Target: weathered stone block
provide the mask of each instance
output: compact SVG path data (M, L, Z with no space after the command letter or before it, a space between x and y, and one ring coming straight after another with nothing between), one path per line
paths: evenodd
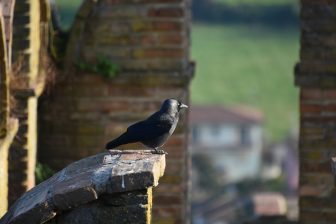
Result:
M0 224L29 223L44 223L54 218L50 223L57 223L61 224L70 223L149 223L150 219L151 202L152 198L151 193L151 188L158 185L158 180L163 174L165 167L165 155L152 154L148 151L117 151L111 151L112 155L107 153L103 153L75 162L23 195L10 209L6 215L0 219Z
M106 206L99 201L93 203L88 206L83 206L75 209L69 212L64 213L62 216L58 217L56 223L59 224L82 224L95 223L100 224L121 223L148 224L147 218L147 214L148 210L146 205L136 205L126 206L128 205L118 207L110 206Z

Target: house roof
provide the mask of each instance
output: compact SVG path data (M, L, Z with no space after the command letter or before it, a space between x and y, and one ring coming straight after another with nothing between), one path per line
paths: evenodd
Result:
M202 105L204 106L196 105L192 105L190 111L190 120L191 124L202 123L241 123L262 123L263 119L263 114L260 110L253 108L245 106L228 106Z
M286 215L287 211L287 207L286 200L284 196L278 193L274 193L270 192L269 193L261 192L262 193L257 193L252 196L254 205L254 211L257 216L277 216Z

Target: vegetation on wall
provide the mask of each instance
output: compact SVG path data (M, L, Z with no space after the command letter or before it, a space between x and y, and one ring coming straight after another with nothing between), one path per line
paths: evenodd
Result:
M49 166L45 164L37 163L35 170L35 176L36 184L38 184L49 178L57 172L55 171L49 167Z
M97 63L95 64L91 64L81 61L77 63L77 68L84 71L96 73L100 74L105 77L110 78L112 78L116 76L120 71L120 66L116 64L111 62L111 61L108 57L104 56L100 56L99 58L98 56Z

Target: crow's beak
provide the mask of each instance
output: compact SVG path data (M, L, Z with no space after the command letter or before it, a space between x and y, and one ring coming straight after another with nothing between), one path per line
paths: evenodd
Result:
M184 108L188 108L188 106L184 104L181 103L180 107L181 109Z

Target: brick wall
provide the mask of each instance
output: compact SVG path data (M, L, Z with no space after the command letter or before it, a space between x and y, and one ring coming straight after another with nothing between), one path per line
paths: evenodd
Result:
M336 223L336 218L335 214L336 208L335 197L334 180L330 168L330 158L336 154L336 70L335 62L336 58L336 43L335 39L336 31L336 1L319 1L301 0L301 40L300 61L296 68L296 83L300 88L300 141L299 145L300 151L299 155L300 161L300 222L310 224L317 223Z
M193 73L193 67L189 61L189 44L190 6L188 1L180 0L167 1L129 0L124 1L110 0L104 0L98 2L86 0L77 15L68 44L64 72L58 76L57 84L50 93L45 95L41 103L41 107L39 119L39 160L57 169L63 167L70 162L82 157L103 151L105 143L123 132L131 124L146 117L158 109L164 99L173 97L179 99L188 104L189 98L189 83ZM173 136L164 148L168 152L166 174L160 181L160 187L154 191L153 223L188 223L188 182L189 154L187 144L188 132L187 113L184 113ZM75 63L81 62L91 67L98 63L100 57L108 58L111 63L119 65L121 70L116 77L108 78L98 73L94 74L76 69ZM120 148L145 148L141 145L134 144Z

